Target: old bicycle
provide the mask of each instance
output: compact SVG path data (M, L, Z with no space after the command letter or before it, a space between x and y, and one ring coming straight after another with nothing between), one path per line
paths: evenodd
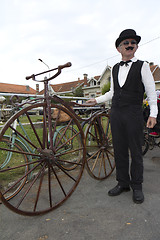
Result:
M112 140L110 128L109 115L102 109L85 120L76 115L72 107L76 103L69 104L58 97L49 95L48 84L50 80L58 76L63 68L71 66L69 62L56 68L45 72L29 76L27 79L31 78L36 81L44 81L44 98L37 98L30 101L30 105L22 109L16 113L9 119L1 130L0 139L0 149L4 156L8 154L12 154L10 166L6 166L0 170L1 186L0 196L3 203L10 209L17 213L30 216L34 215L43 214L52 210L59 206L70 197L76 188L81 178L83 172L85 161L87 169L91 176L97 179L105 179L114 171L114 157L112 145ZM41 109L43 113L39 126L35 125L30 112L37 109ZM57 70L56 74L47 79L41 80L36 80L35 77L53 70ZM8 193L12 194L17 189L18 190L13 197L9 202L6 197ZM66 121L61 123L60 118L62 113L66 115ZM23 128L25 128L25 135L20 126L19 122L23 122ZM13 145L13 135L8 133L12 131L16 137ZM58 109L56 117L52 117L55 109ZM16 120L19 125L14 126ZM20 142L23 142L25 146L21 145ZM20 189L16 186L22 185Z
M146 125L150 110L148 106L144 108L144 114L143 112L144 118L144 130L143 135L144 133L143 145L142 147L143 155L145 155L149 149L150 150L154 149L154 147L160 147L160 103L158 103L158 110L157 123L153 129L148 129L146 126ZM150 133L155 131L157 134L157 136L152 136Z

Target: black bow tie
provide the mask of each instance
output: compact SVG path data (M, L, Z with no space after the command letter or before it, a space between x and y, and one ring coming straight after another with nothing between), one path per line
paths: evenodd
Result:
M129 60L127 61L122 61L119 63L121 67L122 66L125 64L125 66L128 66L128 63L133 61Z

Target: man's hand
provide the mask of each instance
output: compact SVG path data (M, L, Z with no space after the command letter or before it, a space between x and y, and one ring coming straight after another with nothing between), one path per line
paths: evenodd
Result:
M94 106L95 105L97 104L96 100L93 98L89 100L88 100L84 103L89 104L90 104Z
M157 122L156 119L157 118L151 117L149 117L147 123L147 127L149 128L153 128Z

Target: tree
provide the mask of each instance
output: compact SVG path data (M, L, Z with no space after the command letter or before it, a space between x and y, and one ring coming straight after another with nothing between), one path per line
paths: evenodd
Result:
M101 89L102 95L103 95L110 90L110 81L107 82L107 83L103 85L102 90Z
M82 86L79 87L74 90L74 94L72 94L76 97L83 97L84 95L82 88Z

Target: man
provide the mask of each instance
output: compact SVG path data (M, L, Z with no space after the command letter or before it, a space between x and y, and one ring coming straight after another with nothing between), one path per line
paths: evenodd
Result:
M148 98L148 102L150 106L150 115L147 122L147 128L153 128L156 123L157 111L157 100L154 81L152 74L149 67L148 63L136 59L134 55L138 47L141 37L137 35L133 29L127 29L121 32L115 43L116 48L122 57L122 61L114 66L112 70L111 83L110 91L103 95L94 99L91 99L86 102L94 105L112 99L111 116L111 127L114 152L116 167L116 179L118 183L115 187L108 192L108 196L117 196L123 192L130 191L130 186L133 191L133 201L136 203L142 203L144 200L144 195L142 190L143 176L142 142L143 138L143 120L142 105L144 92L146 92ZM131 164L129 164L129 150L131 157Z

